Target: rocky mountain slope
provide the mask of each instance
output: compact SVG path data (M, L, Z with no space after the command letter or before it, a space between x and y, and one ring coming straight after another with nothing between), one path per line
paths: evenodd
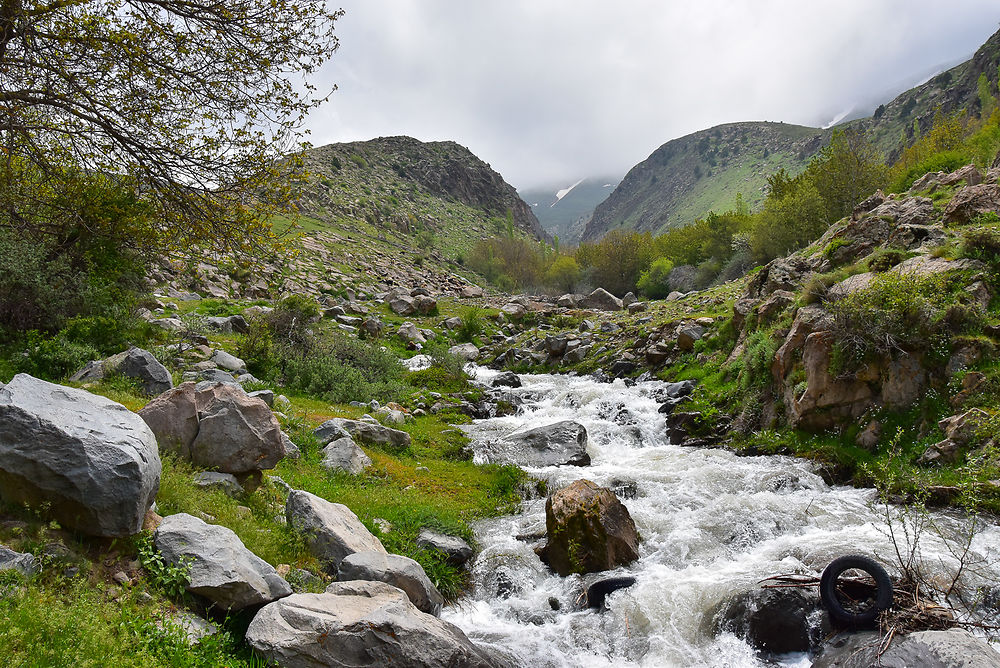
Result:
M597 240L612 229L623 228L655 232L689 223L712 210L721 211L733 208L738 192L752 205L761 202L765 195L766 178L782 167L795 174L804 168L809 159L829 139L829 131L781 123L748 122L723 125L667 142L631 170L607 199L596 208L582 235L583 240Z
M656 232L688 223L712 210L719 212L732 207L739 192L752 206L762 200L767 176L782 167L795 174L801 171L815 152L829 140L831 131L785 124L752 122L723 125L667 142L629 172L616 190L595 210L582 235L582 240L595 240L618 227ZM877 108L871 117L851 121L837 127L859 129L867 132L891 164L918 130L925 133L931 126L936 111L951 112L962 108L978 115L980 107L977 82L982 73L995 82L1000 61L1000 35L998 31L980 48L971 59L930 79Z
M415 240L418 235L430 233L441 239L440 249L452 250L472 240L500 232L509 214L515 227L523 233L538 239L548 238L531 209L496 171L465 148L453 142L422 142L409 137L384 137L368 141L326 145L306 151L303 159L310 174L309 184L300 192L298 203L301 210L320 219L349 219L365 221L389 233L393 231Z
M606 199L622 179L618 177L587 177L572 183L557 186L522 189L518 193L529 204L545 230L553 236L558 236L562 243L573 244L578 242L588 221L596 206Z

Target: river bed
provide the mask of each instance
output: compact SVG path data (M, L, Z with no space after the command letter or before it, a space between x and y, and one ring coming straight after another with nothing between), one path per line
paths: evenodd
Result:
M523 387L510 391L529 401L517 415L480 420L466 426L479 462L489 458L489 441L520 430L566 420L577 420L588 429L591 466L526 469L554 490L582 477L622 491L641 538L638 562L601 575L634 575L637 585L608 596L606 612L576 609L582 590L596 576L563 578L551 573L531 549L545 527L544 497L523 502L521 514L481 521L474 528L482 550L473 567L474 590L457 605L449 607L442 616L463 629L475 642L499 648L531 668L593 666L686 666L741 667L776 665L760 658L746 642L726 632L715 638L710 630L713 611L732 594L756 588L761 579L786 572L818 575L833 558L848 553L865 553L891 565L895 552L871 490L827 485L810 461L782 456L741 457L727 450L683 448L668 441L657 392L665 384L655 381L628 386L621 380L605 385L588 377L522 375ZM987 580L1000 581L993 549L1000 544L1000 528L991 525L977 535L972 549L990 561ZM924 558L946 570L957 562L938 538L928 537L922 543ZM779 665L810 666L808 655L781 656ZM497 372L475 367L474 376L487 385ZM961 529L956 520L941 514L939 521L953 529Z

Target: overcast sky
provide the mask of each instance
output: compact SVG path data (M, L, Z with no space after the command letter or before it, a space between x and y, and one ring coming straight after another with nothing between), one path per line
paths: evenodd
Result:
M762 119L822 126L856 102L902 91L935 66L963 60L1000 27L1000 1L988 0L618 0L342 0L346 15L336 24L341 47L323 72L323 80L339 87L328 103L311 115L308 124L314 145L406 134L422 140L454 140L472 150L518 188L571 183L584 176L620 176L667 140L724 122Z

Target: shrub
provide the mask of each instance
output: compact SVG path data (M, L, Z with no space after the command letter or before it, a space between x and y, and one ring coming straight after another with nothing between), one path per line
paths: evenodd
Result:
M320 314L319 306L313 299L300 295L293 294L281 300L266 317L267 324L276 340L292 344L305 344L309 338L307 330L310 323L319 318Z
M485 325L483 314L483 309L475 306L464 307L460 315L461 324L456 330L456 335L459 341L466 342L471 342L484 331Z
M554 259L552 263L545 272L545 283L551 287L567 292L572 291L580 279L580 267L575 258L565 255L559 255Z
M405 371L391 352L362 341L335 334L332 338L321 343L315 343L308 347L282 345L278 351L282 375L287 386L305 393L321 397L333 403L366 402L375 399L383 403L401 398L404 393L402 381Z
M977 227L964 231L960 252L963 257L978 259L993 265L1000 265L1000 230L987 227Z
M872 254L869 258L867 263L870 271L877 273L884 272L899 264L906 258L906 254L902 251L895 249L883 249Z
M951 172L969 163L969 156L964 152L952 150L936 153L925 158L906 169L898 169L892 182L888 187L889 191L898 193L908 191L914 182L928 173L937 172Z
M671 291L669 276L674 267L673 263L664 256L653 261L648 269L641 274L636 286L641 293L652 299L661 299L666 297Z

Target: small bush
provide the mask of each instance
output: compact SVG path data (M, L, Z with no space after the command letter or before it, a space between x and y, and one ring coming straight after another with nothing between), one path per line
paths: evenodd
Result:
M299 346L281 346L278 352L281 374L287 387L337 403L348 403L352 401L369 402L372 398L384 403L402 398L404 391L402 381L405 371L392 353L362 341L335 334L332 338L321 343L315 343L306 348Z
M456 330L456 335L459 341L466 342L471 342L477 337L482 334L485 328L484 311L479 307L471 306L463 309L460 315L461 323Z
M964 233L960 251L962 256L977 259L992 265L1000 265L1000 230L988 227L977 227L968 230Z
M899 264L906 258L906 254L902 251L894 249L883 249L871 255L868 261L868 267L871 272L879 273L884 272Z
M640 292L651 299L662 299L669 295L671 291L669 277L674 268L674 264L668 258L662 257L653 261L648 269L642 272L636 286Z
M922 160L918 163L898 174L889 186L889 191L899 193L908 191L914 182L928 173L937 172L943 172L950 173L969 163L969 157L966 153L958 151L943 151L934 154Z

